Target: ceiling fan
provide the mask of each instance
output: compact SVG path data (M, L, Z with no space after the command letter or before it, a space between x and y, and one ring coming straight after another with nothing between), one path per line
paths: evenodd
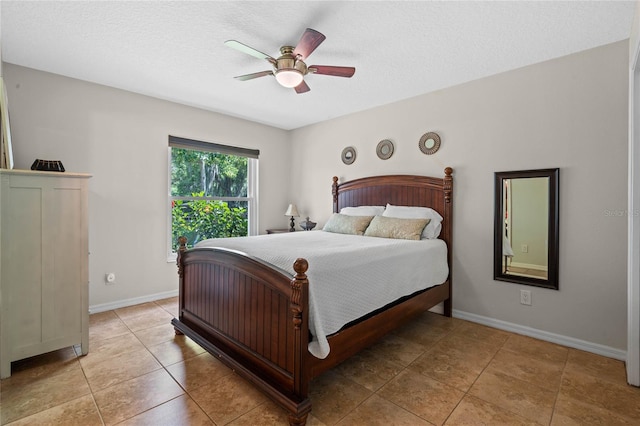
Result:
M351 78L355 72L355 67L348 67L317 65L307 66L304 61L326 38L323 34L308 27L301 37L296 47L288 46L281 46L280 51L281 56L276 59L249 46L235 40L226 40L225 45L260 59L265 59L272 65L274 69L234 77L242 81L270 75L274 76L281 85L287 88L294 88L298 94L307 92L311 90L304 80L304 76L310 73Z

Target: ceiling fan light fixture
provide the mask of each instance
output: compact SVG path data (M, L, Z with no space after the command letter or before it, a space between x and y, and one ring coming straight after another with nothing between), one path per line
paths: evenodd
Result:
M325 39L324 35L308 27L295 47L287 45L280 47L280 55L277 59L235 40L229 40L225 42L227 46L260 59L264 59L272 65L274 71L263 71L234 77L242 81L250 80L268 75L275 76L277 83L286 88L294 88L297 94L308 93L310 89L303 77L310 73L332 76L345 77L352 77L355 72L355 67L345 67L318 65L308 67L305 62L308 57Z
M293 88L298 86L303 80L303 74L299 71L295 69L282 69L275 72L275 76L278 83L287 88Z

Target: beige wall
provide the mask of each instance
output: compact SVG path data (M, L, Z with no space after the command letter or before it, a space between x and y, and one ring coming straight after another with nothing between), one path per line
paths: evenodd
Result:
M640 47L640 2L636 0L634 17L630 34L629 47L629 134L628 154L629 160L628 174L629 188L628 197L629 201L628 232L629 237L627 257L628 261L627 270L628 283L627 340L627 353L626 366L628 383L640 387L640 216L636 213L640 207L640 154L640 113L640 69L636 64Z
M165 251L167 158L166 143L169 134L260 149L260 229L282 225L282 213L290 201L298 203L299 213L323 224L331 213L330 177L337 175L343 180L374 174L398 173L440 175L445 165L454 167L454 309L624 350L626 339L626 259L627 133L628 43L624 41L288 132L225 116L12 65L5 64L4 77L8 83L16 166L27 169L35 158L61 159L68 170L94 173L90 186L91 306L176 290L175 265L166 263ZM519 285L492 280L493 210L493 172L560 167L560 291L532 288L532 306L519 305ZM419 137L429 130L440 133L443 148L434 156L424 156L417 148ZM388 137L397 148L390 160L379 160L374 153L377 142ZM358 159L349 167L339 160L343 147L355 146ZM116 286L104 286L103 273L113 271L119 276ZM291 164L290 172L281 164Z
M626 349L626 278L627 136L628 42L624 41L490 77L292 131L295 182L292 188L300 211L322 226L331 213L330 183L333 174L344 180L370 175L399 173L441 175L445 165L454 167L454 309L620 349ZM560 167L560 262L559 291L522 286L493 280L493 172ZM418 149L418 139L427 131L437 131L443 140L441 150L433 156L422 155ZM385 161L376 158L375 145L384 138L392 139L397 147L394 156ZM340 161L341 149L351 145L357 149L357 160L348 167ZM519 291L524 288L532 290L532 307L519 304Z
M61 160L68 171L91 173L90 192L90 306L105 304L177 290L177 272L175 264L167 262L168 135L172 135L260 150L259 170L260 232L269 227L284 227L287 223L283 214L289 202L288 193L289 173L282 165L290 161L290 135L285 131L251 122L69 78L4 63L4 77L7 81L16 168L29 168L35 158ZM106 272L116 272L116 285L105 285L104 276Z

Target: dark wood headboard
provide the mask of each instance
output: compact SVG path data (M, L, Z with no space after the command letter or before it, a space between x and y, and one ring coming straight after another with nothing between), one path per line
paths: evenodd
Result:
M445 241L451 255L452 237L452 214L453 168L446 167L443 178L412 175L393 175L366 177L338 184L338 178L333 176L333 212L338 213L342 207L372 205L384 206L388 203L393 205L431 207L443 216L442 229L439 238ZM451 256L448 262L451 266Z

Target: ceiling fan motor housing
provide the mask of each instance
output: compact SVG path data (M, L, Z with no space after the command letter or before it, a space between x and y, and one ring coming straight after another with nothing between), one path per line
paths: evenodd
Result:
M303 75L307 75L307 66L305 62L301 59L297 58L293 53L294 47L290 46L284 46L280 48L281 55L276 61L276 71L285 70L295 70L299 72Z

